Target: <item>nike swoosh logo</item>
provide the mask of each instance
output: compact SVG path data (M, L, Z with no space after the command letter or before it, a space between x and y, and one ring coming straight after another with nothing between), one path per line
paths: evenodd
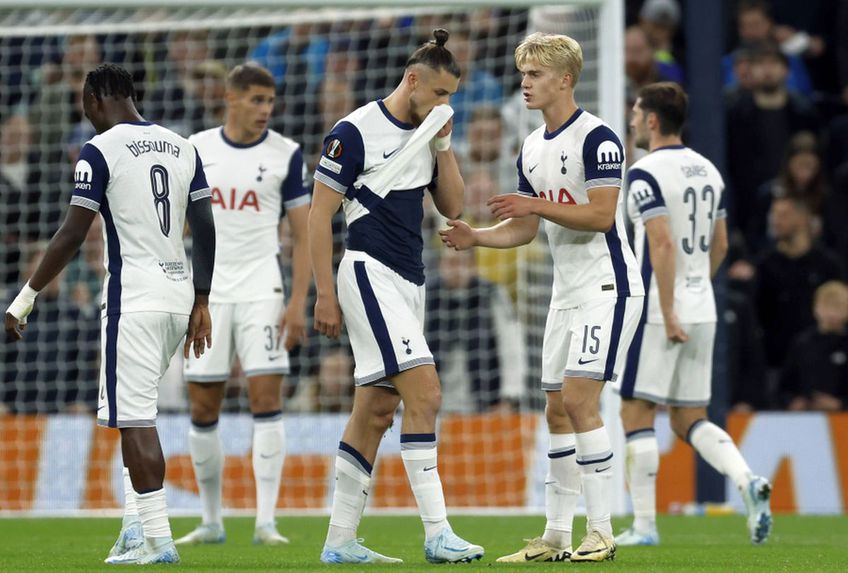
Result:
M269 459L275 456L281 452L279 450L277 451L267 455L260 453L260 457L264 459Z
M443 547L445 549L452 552L463 552L468 550L468 547L460 548Z
M581 358L582 359L578 359L578 364L581 365L589 364L595 362L599 360L598 358L594 359L585 361Z
M537 168L539 164L537 164L530 168L529 168L528 172L531 173Z
M601 552L606 550L606 548L601 548L603 549L599 549L588 551L578 551L577 554L582 556L583 555L588 555Z
M547 552L542 552L535 555L525 555L525 561L532 561L538 558L546 553Z
M425 472L430 471L434 469L436 469L437 466L433 465L435 466L426 467L422 470Z
M604 468L597 468L595 469L595 473L600 473L610 469L611 467L612 466L608 466Z
M203 465L208 462L211 458L212 457L208 458L207 458L201 461L198 461L194 462L194 465L199 466Z
M398 148L396 148L396 149L389 153L387 154L384 150L383 154L383 158L385 159L387 159L390 157L396 152L400 149Z
M278 355L276 356L269 356L268 359L270 361L274 361L282 357L282 355Z

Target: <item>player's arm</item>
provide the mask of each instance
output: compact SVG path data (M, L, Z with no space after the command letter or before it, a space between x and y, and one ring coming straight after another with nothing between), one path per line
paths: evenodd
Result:
M502 195L494 197L488 202L493 214L502 220L533 215L544 218L556 224L579 231L606 232L613 228L618 203L619 187L598 187L589 190L588 195L589 202L581 205L555 203L536 197L529 197L518 194Z
M724 260L727 254L729 246L726 218L722 217L717 220L715 224L710 249L710 255L711 277L714 277Z
M216 239L214 220L211 205L211 193L202 166L202 162L196 151L195 174L190 185L189 200L186 211L186 220L191 230L192 238L192 270L195 298L189 321L184 347L184 357L188 360L190 351L193 345L195 357L200 358L207 346L211 348L211 317L208 307L208 300L211 288L214 266Z
M533 215L509 219L491 227L483 228L473 228L463 221L459 220L451 220L447 222L448 228L438 231L444 244L459 251L466 250L477 246L503 249L517 247L531 242L537 234L539 225L539 218Z
M332 338L339 337L341 326L341 314L333 282L332 256L333 250L332 218L340 207L344 196L316 179L313 190L312 204L309 210L308 223L309 250L317 294L314 315L314 327L318 332Z
M26 324L26 318L32 310L37 294L53 280L76 254L84 241L89 228L97 212L88 208L72 205L69 209L63 224L52 238L40 263L30 279L17 296L7 310L5 317L5 327L8 339L20 340Z
M686 342L689 338L682 328L674 308L675 266L675 253L676 249L670 228L668 217L663 215L654 217L644 222L648 243L650 261L654 271L667 337L671 342Z
M458 219L463 210L465 185L458 166L454 153L449 147L441 150L439 141L449 137L454 121L450 119L447 123L436 135L437 140L436 157L438 175L433 200L437 209L441 214L449 219Z
M289 222L293 246L292 251L292 287L289 300L280 322L280 330L286 333L284 344L286 351L290 351L306 337L306 301L311 275L308 239L308 226L310 195L308 189L304 188L305 170L301 148L297 148L291 157L287 176L282 186L283 205Z

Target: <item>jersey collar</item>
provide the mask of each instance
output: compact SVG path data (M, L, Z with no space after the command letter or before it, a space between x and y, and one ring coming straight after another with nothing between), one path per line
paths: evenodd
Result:
M414 124L403 122L398 119L391 114L385 105L382 99L378 99L377 103L380 109L386 118L393 124L401 129L407 130L411 130L415 128Z
M119 124L131 125L136 126L149 126L153 125L153 123L148 121L122 121L124 122L119 122Z
M260 144L267 138L268 134L267 128L260 137L259 139L254 142L245 144L237 143L229 139L226 135L222 126L220 129L220 134L222 138L226 144L232 147L241 149L250 148Z
M554 131L549 133L546 129L544 135L544 140L550 140L555 138L572 124L576 121L576 120L583 112L582 108L577 108L577 109L566 122Z
M653 152L659 151L662 150L675 150L686 149L686 146L682 144L677 144L675 145L670 145L659 147L653 150Z

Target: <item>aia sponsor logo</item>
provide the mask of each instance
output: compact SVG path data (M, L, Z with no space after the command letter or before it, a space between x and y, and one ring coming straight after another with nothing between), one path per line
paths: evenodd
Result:
M561 188L557 191L549 190L540 192L540 197L549 201L556 202L562 204L576 204L576 202L568 190L564 188Z
M224 210L247 210L251 209L257 212L261 212L257 196L255 190L249 190L242 195L235 188L231 188L228 195L215 186L212 190L211 201L213 205L217 205Z

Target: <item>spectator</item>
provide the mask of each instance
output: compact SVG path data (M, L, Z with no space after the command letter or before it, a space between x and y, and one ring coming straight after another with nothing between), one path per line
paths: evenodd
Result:
M683 82L682 72L678 66L656 60L654 50L649 41L647 33L640 25L628 27L625 33L625 71L627 79L627 101L635 101L638 90L646 85L660 81L671 81L679 83Z
M778 41L775 35L775 25L771 15L771 5L765 0L742 0L739 4L736 14L737 18L738 49L755 49L759 46L772 43ZM797 55L787 55L786 60L789 71L783 80L787 88L808 97L813 91L813 86L803 60ZM725 87L734 87L741 78L735 73L737 69L735 65L736 51L726 55L722 58L722 74Z
M831 252L813 242L810 213L805 203L796 198L784 197L773 200L769 218L776 245L764 254L757 264L757 304L759 320L764 329L767 366L774 372L781 368L789 350L789 345L796 335L814 324L812 309L814 293L819 286L828 281L842 278L843 270L840 263Z
M777 197L794 197L805 203L813 218L813 233L815 238L821 234L821 216L823 204L828 194L828 188L821 159L818 153L817 143L814 135L808 132L800 132L791 139L777 177L761 186L757 198L758 205L747 226L748 244L756 251L762 251L769 242L767 220L772 200Z
M191 70L190 96L194 101L190 106L193 114L188 118L190 133L196 133L225 124L226 106L226 80L228 72L227 67L221 62L214 60L205 60L193 66Z
M813 309L816 325L804 331L795 338L790 351L781 377L780 390L783 405L790 410L806 410L835 411L844 409L848 401L848 317L848 286L839 281L828 281L816 289Z
M443 407L444 412L485 411L497 406L502 402L519 398L522 392L524 354L521 349L521 335L512 305L503 289L478 276L472 251L442 251L439 267L439 276L428 284L426 307L426 334L437 365L442 383Z
M497 107L485 104L477 107L471 112L466 141L456 150L461 169L469 171L485 171L496 184L489 190L490 196L503 192L515 191L516 183L515 158L510 152L504 136L504 121ZM482 220L489 220L490 216L488 212Z
M756 85L755 90L738 98L727 111L727 143L729 177L733 192L731 196L732 206L731 214L734 224L743 228L754 212L757 202L757 190L764 183L777 175L787 147L792 136L800 131L816 131L818 124L816 113L809 102L797 94L786 89L784 81L788 70L785 56L773 46L765 46L756 52L753 63L752 72Z
M834 184L825 199L822 211L823 229L822 237L824 244L834 251L840 261L848 261L848 225L846 225L846 213L848 213L848 161L835 171Z
M674 54L673 42L681 19L681 11L677 0L647 0L642 6L639 13L639 24L645 32L654 51L654 57L657 62L676 68L676 73L682 78L682 71Z
M98 338L100 330L97 318L92 318L93 312L84 313L61 291L61 274L41 291L35 310L30 314L23 340L16 345L0 345L0 354L4 368L2 372L3 400L12 411L18 413L51 413L69 409L76 410L80 407L93 413L97 400L99 344ZM41 242L27 244L24 255L23 281L28 280L38 265L46 244ZM14 294L14 287L5 297L7 306Z
M352 357L347 348L339 346L322 354L317 377L317 411L324 412L350 412L352 408L354 388L353 380L354 364Z

